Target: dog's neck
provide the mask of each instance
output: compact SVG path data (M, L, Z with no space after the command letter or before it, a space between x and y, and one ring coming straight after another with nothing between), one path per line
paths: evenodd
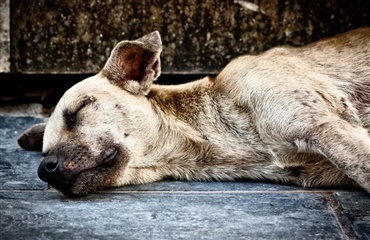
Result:
M167 162L174 162L170 159L183 159L184 157L179 155L186 155L187 161L198 161L207 158L208 151L202 151L209 148L209 142L202 129L205 123L204 118L209 118L213 115L207 115L206 113L212 107L212 103L213 96L211 88L212 82L207 78L182 85L164 86L154 85L151 91L148 95L148 99L151 103L156 115L158 116L160 129L158 131L158 136L154 138L161 149L159 152L164 153L165 158L157 159L158 162L166 161ZM189 149L194 149L190 153Z
M248 130L241 132L229 132L224 135L218 133L217 127L231 128L236 127L238 120L245 125L245 116L241 116L242 119L230 119L236 123L224 122L219 119L221 113L232 115L231 107L220 106L216 98L220 98L212 87L213 83L209 77L180 86L154 86L148 96L158 120L158 134L151 137L152 141L144 159L140 160L141 164L146 161L149 165L133 165L126 172L125 184L143 183L162 179L167 177L171 178L189 180L230 180L249 177L254 178L262 178L261 172L271 172L271 166L265 165L261 166L261 162L268 158L263 150L253 147L258 139L248 139ZM239 148L235 146L250 146L237 141L249 141L251 148ZM208 139L208 134L212 135L212 139ZM251 137L256 134L249 134ZM220 114L211 114L216 112Z
M214 97L214 93L212 89L213 81L208 77L188 83L179 85L171 85L167 86L161 85L153 85L151 90L148 95L148 99L152 104L154 109L160 114L164 114L164 118L171 118L193 125L198 120L199 116L203 114L206 107L209 107Z
M208 78L180 86L166 86L154 85L147 97L154 115L151 119L151 130L144 146L148 147L142 151L146 154L140 154L129 162L124 174L118 181L118 185L134 184L150 182L168 177L179 179L192 179L194 174L188 174L187 171L193 169L200 169L197 165L211 156L211 148L209 142L199 129L199 117L204 114L200 106L209 106L209 103L205 103L209 97L205 95L210 88Z

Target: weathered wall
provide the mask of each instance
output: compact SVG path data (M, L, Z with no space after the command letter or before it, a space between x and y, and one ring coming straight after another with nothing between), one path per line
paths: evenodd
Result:
M0 73L3 72L10 72L10 29L9 0L3 0L1 1L0 2Z
M252 1L234 0L122 0L118 1L108 0L66 0L36 0L24 1L10 0L11 9L11 71L15 73L95 73L101 69L111 49L118 41L137 38L156 29L162 34L164 47L162 58L162 72L167 73L216 73L232 58L243 53L257 53L277 45L285 44L298 46L360 26L370 26L370 0L364 0L300 0L279 1L256 0ZM8 71L1 58L1 71ZM3 36L0 32L0 42L4 43Z

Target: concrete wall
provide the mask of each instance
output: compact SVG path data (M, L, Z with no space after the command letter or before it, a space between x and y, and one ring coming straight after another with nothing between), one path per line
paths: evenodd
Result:
M237 0L122 0L118 1L108 0L76 0L64 1L32 0L26 1L2 0L0 4L1 9L0 18L1 22L0 35L0 72L11 73L39 73L43 74L58 73L94 73L100 70L113 47L118 41L137 38L156 29L162 34L164 47L162 58L162 71L169 74L178 73L194 74L205 73L216 73L229 61L236 56L247 53L257 53L278 45L303 45L324 37L362 26L370 26L370 0L364 0L299 0L278 1L256 0L251 1Z
M3 0L1 1L0 2L0 73L5 72L10 72L10 15L9 0Z

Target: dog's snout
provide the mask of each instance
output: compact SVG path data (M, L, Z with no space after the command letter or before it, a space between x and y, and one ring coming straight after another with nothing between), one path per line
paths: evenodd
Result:
M57 155L49 155L44 157L44 158L40 164L38 170L38 175L40 179L46 182L50 182L52 180L62 182L68 182L60 171L60 162Z
M79 197L86 193L84 189L80 190L81 186L80 182L84 182L86 178L90 180L91 174L100 171L111 171L116 165L118 161L118 157L121 156L119 147L115 145L105 146L98 154L94 155L95 152L90 150L87 146L72 146L65 144L59 145L53 150L43 154L43 159L40 164L38 170L38 175L41 180L48 183L52 187L61 192L68 197ZM105 179L102 179L100 184L105 184ZM98 178L94 178L90 181L94 181Z
M70 182L71 180L67 178L66 177L61 171L60 167L62 163L62 159L60 156L56 155L46 155L40 164L38 170L38 175L41 180L48 183L50 185L56 189L60 191L65 195L69 197L76 197L77 195L72 194L70 191Z

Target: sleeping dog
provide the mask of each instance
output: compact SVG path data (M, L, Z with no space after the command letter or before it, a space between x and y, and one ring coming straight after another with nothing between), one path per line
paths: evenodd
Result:
M42 150L43 158L38 170L39 177L68 197L82 196L103 188L153 182L166 178L201 181L226 181L244 179L271 181L308 187L361 187L370 193L370 28L361 28L301 47L277 47L258 55L244 55L232 60L216 77L208 77L180 85L157 85L153 83L161 74L160 54L163 49L159 32L153 32L137 40L120 42L114 47L109 58L100 72L74 85L63 95L49 119L44 123L33 126L24 132L18 140L19 145L26 150Z

